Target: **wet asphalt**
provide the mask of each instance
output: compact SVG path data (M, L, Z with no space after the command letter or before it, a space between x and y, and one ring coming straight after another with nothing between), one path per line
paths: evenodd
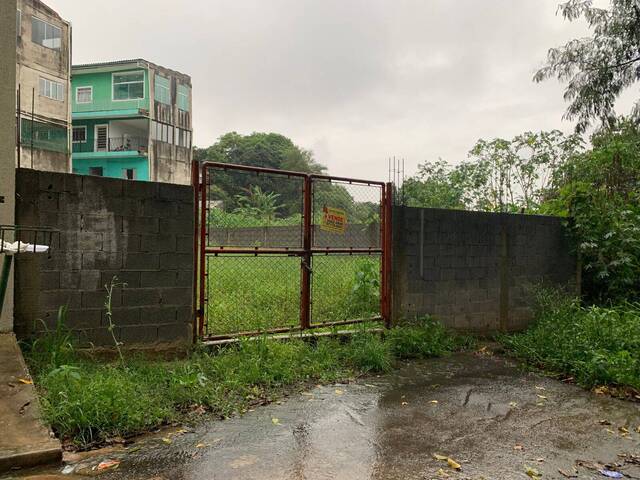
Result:
M625 478L640 479L640 404L591 393L578 387L522 370L516 363L499 356L466 353L439 359L408 363L388 375L365 378L351 384L316 387L277 404L257 408L242 416L223 421L210 421L192 429L172 429L138 439L128 446L68 457L67 475L62 475L62 467L36 472L15 473L13 477L32 480L77 479L98 475L104 480L135 479L147 480L306 479L487 479L606 479L599 469L618 470ZM97 465L106 459L120 462L117 467L98 471ZM449 457L462 468L456 471L444 457Z

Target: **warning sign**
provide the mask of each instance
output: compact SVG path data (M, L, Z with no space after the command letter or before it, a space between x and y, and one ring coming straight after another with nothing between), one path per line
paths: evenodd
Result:
M323 214L321 224L321 230L338 234L344 234L346 229L347 219L346 213L344 210L325 206L323 209Z

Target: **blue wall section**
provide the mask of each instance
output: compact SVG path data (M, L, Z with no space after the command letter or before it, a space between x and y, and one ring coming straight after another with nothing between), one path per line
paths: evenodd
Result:
M91 167L103 167L103 175L106 177L119 178L124 178L123 169L135 169L135 180L149 181L149 169L147 157L133 155L135 156L109 157L76 158L74 155L73 162L73 173L88 175Z

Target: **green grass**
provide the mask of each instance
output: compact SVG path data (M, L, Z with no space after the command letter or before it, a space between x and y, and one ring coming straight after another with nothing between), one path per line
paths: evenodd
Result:
M189 420L192 411L203 409L214 416L225 417L245 411L253 405L269 402L287 392L312 384L345 380L370 372L385 372L391 369L398 358L421 358L446 354L459 348L462 343L433 321L426 321L418 326L407 328L396 328L382 336L360 330L345 340L323 337L311 342L295 339L284 342L277 342L264 337L243 341L214 353L196 350L187 359L171 361L149 361L138 358L126 358L124 363L107 364L76 355L62 328L50 334L56 337L38 341L24 349L40 395L44 417L60 437L81 447L96 445L110 437L136 434L167 423Z
M576 300L547 293L542 295L535 325L521 334L500 337L500 341L514 355L539 368L573 377L578 383L588 388L599 385L610 385L640 389L640 304L625 304L609 307L584 307Z
M296 257L272 256L223 256L209 258L207 328L208 334L224 334L245 331L267 330L273 328L299 325L300 307L300 259ZM373 317L379 314L379 257L353 256L318 256L313 259L312 296L312 319L314 323L338 321Z

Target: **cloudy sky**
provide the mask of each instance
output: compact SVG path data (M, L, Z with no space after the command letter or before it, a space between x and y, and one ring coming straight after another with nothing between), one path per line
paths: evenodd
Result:
M108 0L45 0L73 25L73 62L80 63L140 57L191 75L194 88L194 134L196 146L208 146L226 132L276 131L290 137L297 144L314 151L318 161L328 166L332 174L387 179L387 157L405 157L407 174L412 174L419 162L441 158L458 164L478 138L509 137L524 131L557 128L570 132L572 125L561 120L564 109L561 86L554 81L534 85L530 78L544 60L547 49L587 33L583 24L569 24L556 14L558 0Z

